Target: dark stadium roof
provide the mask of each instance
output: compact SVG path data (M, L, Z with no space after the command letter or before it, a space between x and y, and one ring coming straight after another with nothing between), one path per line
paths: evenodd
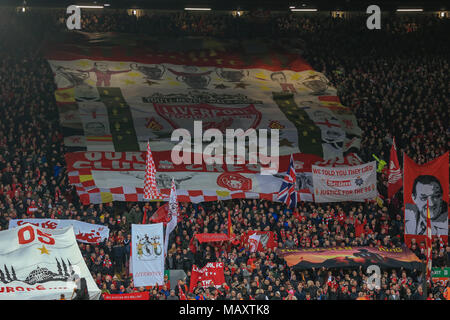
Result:
M131 8L176 9L182 9L185 7L210 7L217 10L235 10L239 8L242 10L251 10L259 8L278 11L283 10L287 11L290 6L295 6L300 9L304 3L305 7L316 8L320 10L348 10L365 11L368 5L376 4L380 6L383 11L393 11L398 8L422 8L427 11L442 10L448 10L450 7L447 0L340 0L331 1L327 0L101 0L97 1L69 0L26 0L27 6L42 6L65 7L72 4L100 4L109 3L112 8ZM24 0L3 0L2 4L21 6Z

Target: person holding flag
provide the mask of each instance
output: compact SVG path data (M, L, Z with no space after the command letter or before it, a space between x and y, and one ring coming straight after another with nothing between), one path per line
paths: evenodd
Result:
M295 189L296 185L296 172L295 172L293 156L291 155L289 167L284 178L280 189L278 193L278 200L283 202L290 208L295 208L297 204L297 200L298 194L297 190Z

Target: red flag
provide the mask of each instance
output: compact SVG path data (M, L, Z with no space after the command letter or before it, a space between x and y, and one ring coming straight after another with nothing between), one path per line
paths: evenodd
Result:
M191 252L195 254L197 252L197 248L195 244L194 243L195 237L196 239L195 235L196 234L194 234L191 239L189 244L189 248L191 251Z
M182 289L180 285L178 285L180 300L187 300L186 296Z
M152 216L151 215L150 222L153 223L158 223L162 222L165 224L170 221L169 212L169 207L168 203L163 204L165 205L160 206Z
M143 217L142 224L146 224L147 217L147 213L148 209L144 207L143 209L144 213Z
M228 235L230 239L234 236L233 231L231 220L230 211L229 209L228 214Z
M166 197L160 192L157 187L156 178L156 168L153 159L151 151L149 142L148 141L147 149L146 170L145 174L144 189L144 200L162 200Z
M426 234L427 258L427 268L426 272L427 280L429 281L431 280L432 260L432 239L431 224L431 220L429 206L428 199L427 202L427 230Z
M277 247L276 243L274 240L274 235L272 231L248 231L245 236L243 242L249 244L249 247L251 252L257 252L255 251L261 252L266 250L267 249L272 248L272 249Z
M224 267L223 262L209 262L206 266L200 269L195 265L193 265L191 276L190 287L189 291L193 293L193 289L197 286L197 282L201 282L201 286L204 287L214 286L217 288L222 285L225 281L224 276Z
M395 139L393 139L393 142L390 153L390 160L388 174L388 198L390 199L399 191L402 186L402 175L401 170L398 159L396 147L395 143Z

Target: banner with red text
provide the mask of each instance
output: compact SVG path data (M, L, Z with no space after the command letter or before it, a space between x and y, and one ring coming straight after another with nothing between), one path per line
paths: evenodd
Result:
M375 200L378 194L376 187L376 162L375 161L358 166L334 168L330 167L322 167L313 165L312 167L315 202L329 202L356 201Z
M78 287L76 280L85 277L90 299L99 299L100 291L93 279L87 267L79 249L72 226L61 229L46 229L30 224L26 224L4 231L0 231L0 300L59 300L62 293L67 300L71 299L74 288Z
M217 288L221 286L225 282L224 275L224 266L223 262L209 262L206 266L200 269L195 265L193 265L190 282L190 287L189 291L193 293L193 289L197 286L200 281L200 287L209 287L213 286Z
M56 229L65 228L69 226L73 227L77 241L85 243L98 243L108 239L109 235L109 229L107 226L92 224L76 220L60 219L13 219L9 221L9 229L14 228L22 225L26 223L32 224L36 226L48 229Z

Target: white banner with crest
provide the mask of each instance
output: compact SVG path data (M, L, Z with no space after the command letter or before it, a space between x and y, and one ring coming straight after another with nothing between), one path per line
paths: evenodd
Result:
M133 279L135 287L161 285L164 283L164 262L163 231L163 223L159 223L155 224L150 224L140 225L132 224L132 269Z

